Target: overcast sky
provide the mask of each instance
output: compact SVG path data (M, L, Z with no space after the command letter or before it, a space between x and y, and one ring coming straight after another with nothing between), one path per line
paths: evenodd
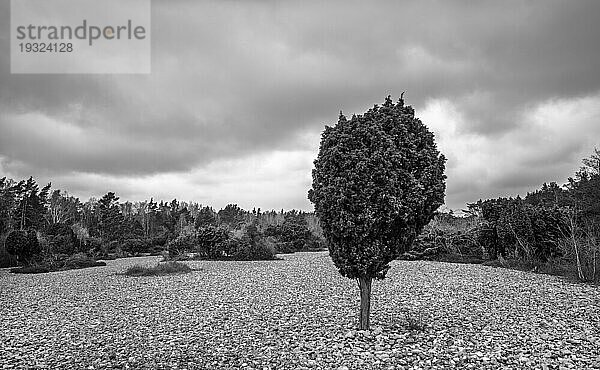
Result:
M9 0L0 0L0 175L18 179L33 176L43 183L48 182L85 200L114 190L123 200L164 199L193 200L219 208L230 202L245 207L313 209L306 196L311 183L311 171L323 126L335 124L340 110L349 115L363 112L390 94L396 99L404 90L406 102L432 131L447 160L447 206L456 210L476 199L527 193L547 181L565 182L600 141L600 1L416 1L412 2L320 1L152 1L152 73L148 75L10 75L9 35Z

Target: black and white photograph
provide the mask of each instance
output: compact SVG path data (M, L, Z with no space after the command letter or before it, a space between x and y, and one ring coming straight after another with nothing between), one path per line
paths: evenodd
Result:
M0 370L40 369L199 370L386 370L469 369L600 370L600 1L596 0L392 0L370 1L346 0L0 0Z

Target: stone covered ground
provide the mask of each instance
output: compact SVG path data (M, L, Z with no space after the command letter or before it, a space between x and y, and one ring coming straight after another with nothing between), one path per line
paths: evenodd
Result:
M371 332L356 331L358 296L356 282L339 276L326 252L284 254L281 261L255 262L187 262L198 271L183 275L156 277L129 277L117 274L133 264L155 264L160 257L133 258L108 261L108 266L36 275L16 275L0 269L0 368L131 369L440 369L462 368L485 369L600 369L600 288L572 283L556 277L482 266L429 262L395 261L386 279L374 283Z

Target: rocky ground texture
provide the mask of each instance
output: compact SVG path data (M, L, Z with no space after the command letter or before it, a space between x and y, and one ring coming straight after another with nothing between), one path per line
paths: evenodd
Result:
M197 271L182 275L155 277L129 277L117 274L133 264L155 264L160 257L134 258L108 261L108 266L36 275L16 275L0 269L0 369L42 368L89 369L450 369L600 369L600 288L572 283L556 277L482 266L418 261L395 261L386 279L373 284L372 328L370 332L356 331L358 290L355 282L339 276L326 252L283 255L283 260L259 262L187 262Z

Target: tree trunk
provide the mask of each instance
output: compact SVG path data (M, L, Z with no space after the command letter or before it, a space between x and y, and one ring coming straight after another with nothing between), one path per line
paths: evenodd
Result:
M371 287L372 279L369 277L359 277L359 284L361 300L359 318L359 330L369 330L370 306L371 291Z

